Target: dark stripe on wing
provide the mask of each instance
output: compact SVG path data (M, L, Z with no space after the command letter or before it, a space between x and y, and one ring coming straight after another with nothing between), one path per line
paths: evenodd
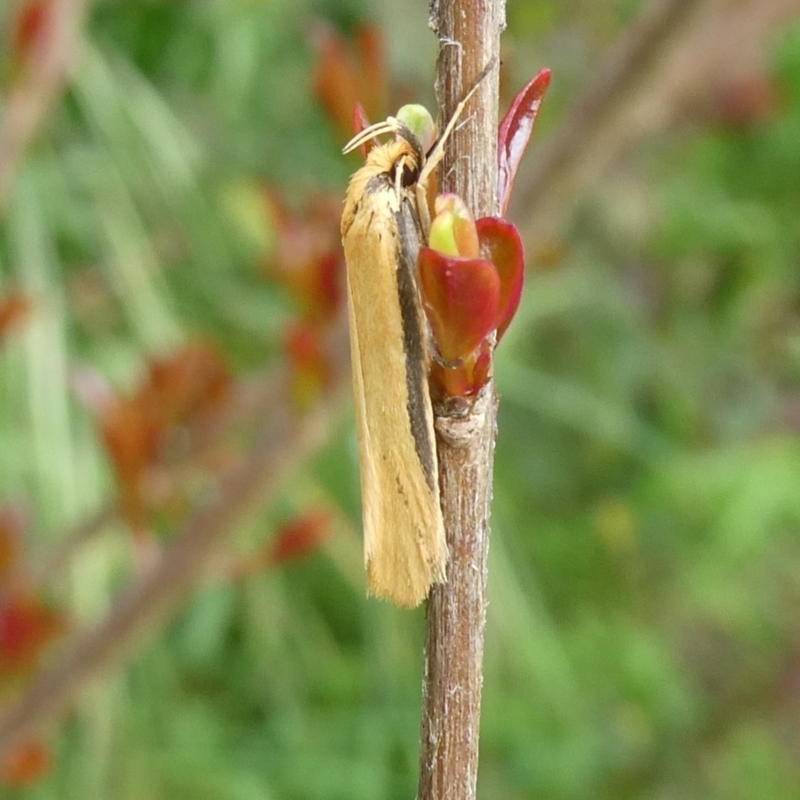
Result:
M418 223L410 201L404 198L400 211L396 216L398 235L397 266L397 282L403 330L407 392L407 409L416 452L423 469L427 483L432 492L436 492L435 446L432 440L429 419L430 411L427 366L426 333L421 305L415 278L419 239Z

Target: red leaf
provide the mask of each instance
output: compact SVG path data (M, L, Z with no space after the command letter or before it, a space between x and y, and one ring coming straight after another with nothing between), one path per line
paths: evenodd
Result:
M498 177L497 196L501 216L505 215L518 168L530 138L542 100L551 78L551 70L543 69L516 95L498 130Z
M0 339L2 339L7 333L20 324L30 312L31 304L29 299L24 295L20 293L13 293L0 300Z
M318 548L331 531L331 521L330 514L325 511L316 511L307 513L285 523L279 527L270 543L266 552L266 562L273 566L277 565L306 556Z
M0 784L9 788L21 788L35 782L41 778L51 769L51 753L48 747L38 739L29 738L15 743L0 753Z
M173 355L152 360L145 378L136 392L131 397L113 397L99 405L99 426L104 443L112 460L121 492L121 503L125 517L134 529L142 528L145 508L143 480L149 468L155 466L164 455L164 446L181 427L198 429L222 404L231 386L227 366L212 346L203 342L189 343Z
M11 52L13 61L18 65L27 61L42 44L50 26L53 14L53 0L32 0L21 5L11 24Z
M471 367L471 381L474 392L483 387L489 380L491 373L493 348L490 344L488 340L484 340L479 347L477 354Z
M357 102L354 107L353 112L353 136L357 135L364 130L370 125L369 119L361 103ZM365 159L369 152L377 143L374 138L360 144L359 151Z
M361 100L372 114L379 114L388 106L388 81L386 73L386 64L385 49L382 34L378 26L370 24L362 24L357 29L355 35L355 44L358 63L359 95Z
M318 321L327 321L333 317L340 307L342 302L341 293L342 258L340 250L336 249L322 255L316 263L315 300L315 307L318 317Z
M263 264L266 274L280 283L300 306L303 316L319 323L328 322L334 317L342 302L341 291L342 254L339 224L341 213L341 201L322 195L312 198L302 212L296 213L286 208L276 193L266 192L265 197L272 224L276 230L276 240L269 257Z
M318 329L309 323L298 322L287 327L283 339L283 346L291 368L291 392L296 408L303 409L319 396L321 390L329 384L331 378L329 365Z
M429 373L429 382L432 400L437 403L450 398L459 398L469 396L473 394L469 371L465 364L450 368L444 366L437 361L432 361Z
M54 638L64 630L65 621L62 615L46 606L37 596L25 591L21 591L5 597L0 608L0 681L9 675L25 674L34 668L44 647Z
M714 118L734 130L746 130L764 123L774 114L780 104L775 84L767 75L751 74L729 78L714 90L711 99L711 112Z
M9 505L0 507L0 586L6 577L17 566L20 559L22 534L24 526L24 518L22 512Z
M488 381L491 373L493 348L488 339L483 339L474 355L457 366L453 367L446 367L436 361L432 362L429 376L432 398L435 402L446 401L455 398L466 398L474 396Z
M225 363L212 345L200 340L188 344L172 356L152 360L149 366L149 375L140 397L145 405L150 404L152 415L160 418L162 426L189 424L220 406L230 388L229 373Z
M524 276L524 256L522 242L516 227L506 220L493 217L485 217L475 222L480 243L481 255L491 261L496 268L500 283L497 323L497 341L499 342L517 310L520 302Z
M491 261L484 259L469 259L446 256L428 247L420 248L418 263L420 286L424 306L441 356L446 362L457 362L472 355L483 339L495 328L501 287L497 271Z
M137 529L143 525L144 503L141 495L143 478L148 466L155 462L163 432L158 421L150 418L138 397L132 398L118 397L102 410L99 424L101 437L112 462L122 497L121 502L123 514L130 525Z
M313 44L318 54L313 76L313 91L329 118L344 132L349 125L349 118L351 111L358 99L358 81L352 58L341 35L333 28L323 23L315 27Z
M326 24L320 22L314 29L313 42L317 55L313 79L315 95L332 121L336 124L341 132L346 135L350 127L352 110L360 99L370 114L377 118L384 112L386 91L385 87L383 47L378 30L370 26L364 26L357 31L355 47L351 47L338 31Z

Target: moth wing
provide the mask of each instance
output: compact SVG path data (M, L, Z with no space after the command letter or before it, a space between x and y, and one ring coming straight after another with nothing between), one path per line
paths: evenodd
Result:
M364 194L345 233L344 244L347 267L350 333L361 477L365 559L370 593L409 608L418 605L427 595L432 583L444 581L447 552L439 500L432 411L427 386L426 333L415 287L409 296L403 270L413 283L413 265L408 240L410 219L398 210L398 199L391 186ZM416 353L409 353L409 344L417 343Z

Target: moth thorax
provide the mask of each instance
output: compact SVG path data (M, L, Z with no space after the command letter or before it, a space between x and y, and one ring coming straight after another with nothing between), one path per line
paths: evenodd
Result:
M399 132L396 141L392 146L393 154L392 164L390 172L396 182L399 176L399 183L404 189L416 184L419 178L423 157L421 147L418 140L404 125Z

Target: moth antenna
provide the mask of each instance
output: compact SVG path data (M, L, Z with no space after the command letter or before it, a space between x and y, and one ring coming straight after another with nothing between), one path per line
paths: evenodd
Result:
M441 135L431 151L420 173L419 182L424 184L443 158L444 146L469 101L493 67L496 59L494 57L484 68L478 76L465 96L459 103Z
M368 141L384 134L397 132L402 124L398 120L393 117L389 117L385 120L371 125L352 138L345 146L342 152L346 154L356 149Z

